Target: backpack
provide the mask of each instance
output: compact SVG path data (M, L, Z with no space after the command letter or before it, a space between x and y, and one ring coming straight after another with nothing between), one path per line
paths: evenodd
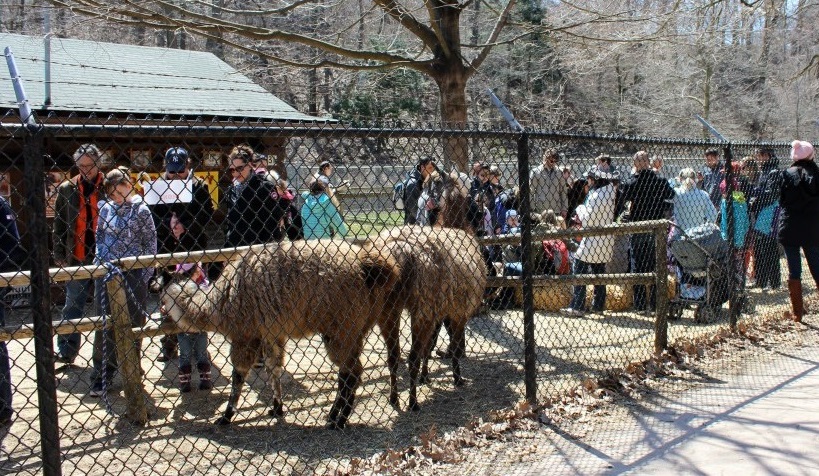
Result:
M393 188L392 201L396 210L405 210L406 193L410 183L413 181L412 173L408 172L404 178L394 184Z
M544 274L550 274L565 275L570 273L570 262L568 249L564 241L559 239L542 240Z

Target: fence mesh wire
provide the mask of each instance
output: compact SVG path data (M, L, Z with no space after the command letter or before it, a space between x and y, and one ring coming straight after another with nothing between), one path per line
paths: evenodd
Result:
M781 306L787 301L781 289L781 253L770 232L775 223L774 170L783 168L787 152L783 144L734 144L728 149L707 142L529 133L525 152L517 134L483 130L402 129L232 123L191 124L49 117L37 140L44 153L44 195L33 197L23 181L31 136L9 116L4 120L0 190L25 247L44 237L30 236L31 223L46 221L52 272L48 306L56 334L53 359L35 352L31 290L21 272L39 264L11 254L12 228L2 229L8 285L4 290L4 322L10 368L11 406L2 401L4 471L34 475L51 463L72 474L137 471L148 466L156 473L240 471L306 473L343 469L350 460L409 445L433 426L444 432L527 398L523 283L532 276L536 401L548 402L581 383L654 353L657 322L667 323L668 342L691 339L729 324L732 309L740 320L752 319L758 306ZM43 462L41 420L57 427L61 462ZM49 408L38 400L38 378L56 377L56 414L40 419ZM677 225L636 233L618 230L618 224L668 218ZM654 292L669 295L668 315L656 313ZM651 279L633 273L669 276L666 285L652 292ZM531 180L521 179L519 158L527 156ZM33 216L32 199L45 201L45 216ZM655 235L670 244L666 256L658 256ZM610 227L611 233L584 237L584 229ZM397 399L391 393L390 367L397 375ZM726 150L741 167L725 170ZM714 147L717 161L708 164L704 153ZM592 281L566 281L587 274Z

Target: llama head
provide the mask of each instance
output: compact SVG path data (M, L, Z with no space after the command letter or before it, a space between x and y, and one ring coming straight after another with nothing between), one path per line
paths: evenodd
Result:
M171 282L163 291L160 299L161 305L162 313L170 317L177 326L183 329L187 332L197 332L199 331L187 314L188 305L195 294L199 292L203 292L195 282L189 279Z
M469 196L468 177L454 169L450 173L441 175L440 197L438 201L439 211L437 224L444 227L451 228L457 228L474 232L468 218L468 214L472 198Z

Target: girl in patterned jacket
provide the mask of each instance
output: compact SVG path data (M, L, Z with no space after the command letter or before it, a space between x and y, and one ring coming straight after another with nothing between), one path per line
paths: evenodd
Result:
M117 168L107 173L103 182L108 199L100 203L96 236L96 252L94 262L100 264L111 262L127 257L146 255L155 255L157 250L157 238L155 226L151 212L140 196L134 193L134 187L127 169ZM96 331L92 359L94 368L90 396L101 396L117 369L115 346L112 331ZM124 280L128 302L128 310L133 326L142 326L145 321L145 306L148 290L148 282L153 272L152 268L124 271ZM105 286L97 286L96 300L101 315L110 315L109 299ZM134 346L140 347L140 343L135 341Z

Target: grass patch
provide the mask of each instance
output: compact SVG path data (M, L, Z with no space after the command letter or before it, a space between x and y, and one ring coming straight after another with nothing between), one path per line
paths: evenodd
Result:
M359 213L354 215L349 215L345 217L349 231L349 236L357 238L362 238L379 233L383 229L403 224L403 211L398 210L388 211Z

